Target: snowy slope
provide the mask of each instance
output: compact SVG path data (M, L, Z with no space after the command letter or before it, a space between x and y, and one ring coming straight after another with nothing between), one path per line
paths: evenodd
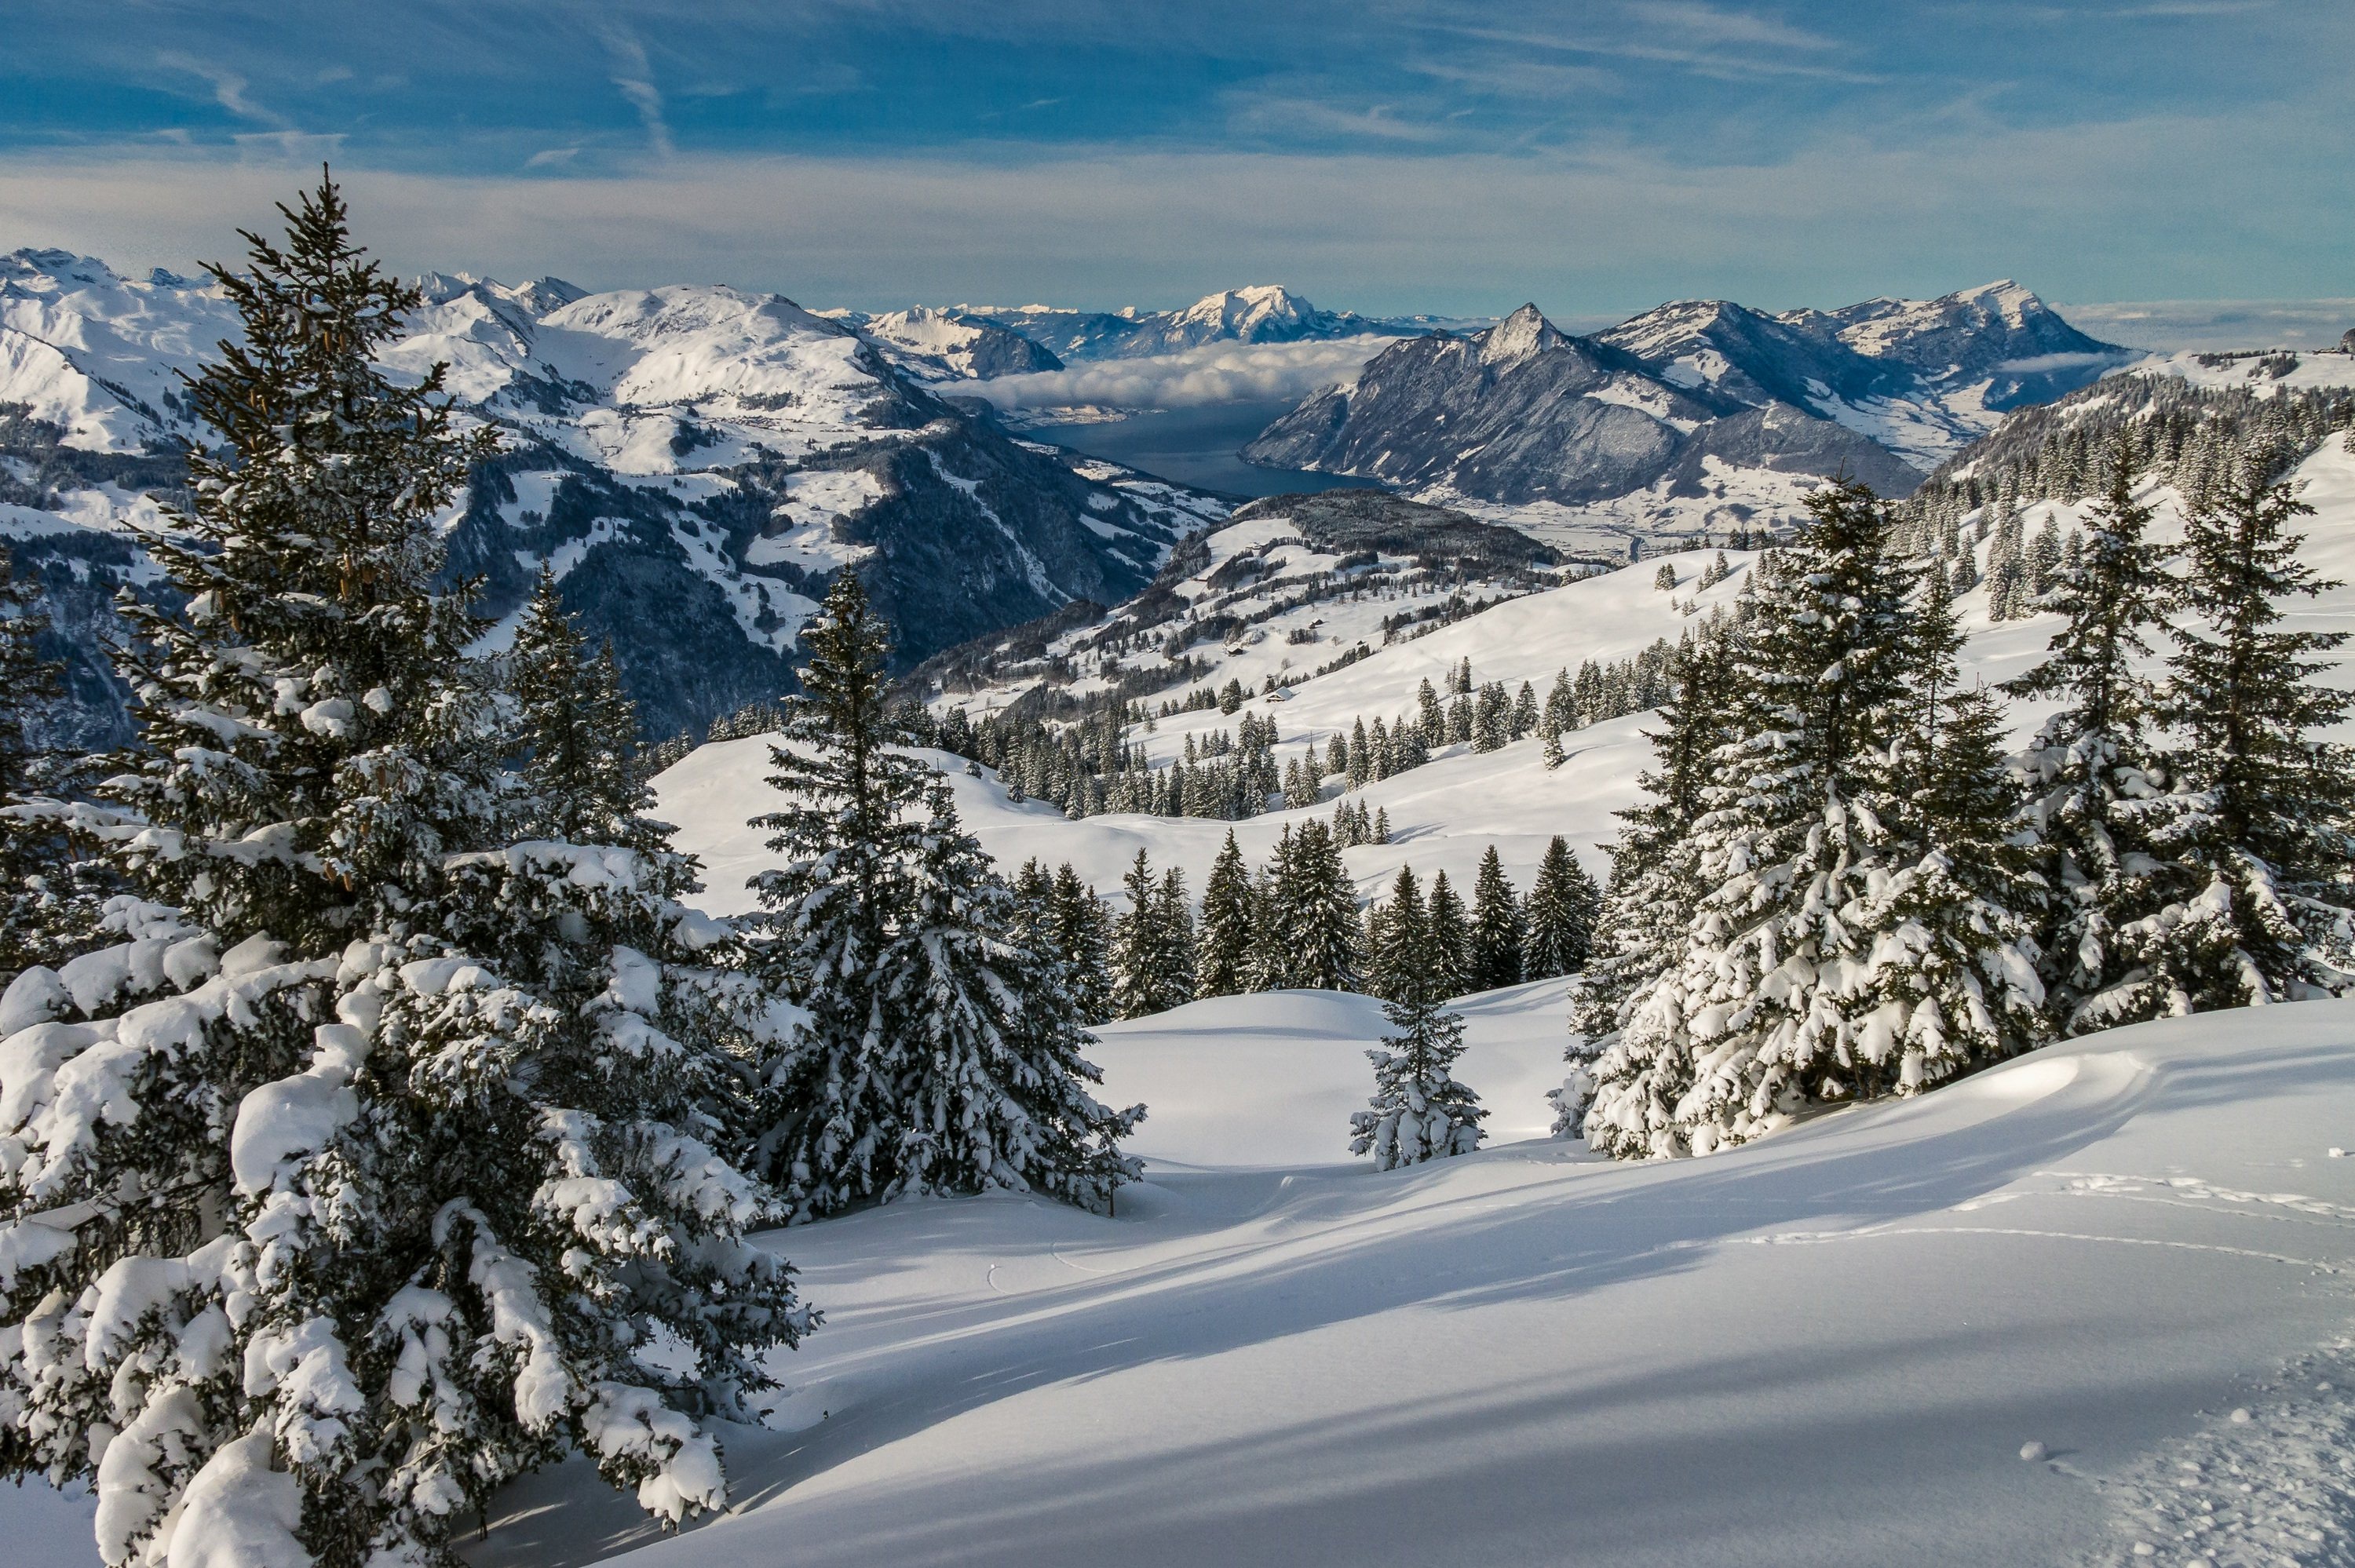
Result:
M216 342L237 332L234 313L213 288L158 270L143 281L120 278L97 260L59 250L23 249L0 257L0 403L25 405L36 418L66 428L69 446L94 451L134 450L149 441L189 432L193 427L179 406L178 371L192 370L212 355Z
M2339 1563L2355 1514L2339 1439L2354 1415L2355 1164L2330 1154L2355 1142L2355 1003L2318 1003L2143 1026L2049 1049L1920 1100L1842 1110L1732 1154L1656 1166L1606 1165L1560 1143L1515 1141L1561 1020L1558 987L1471 1000L1465 1079L1492 1099L1504 1141L1444 1166L1379 1175L1337 1155L1337 1117L1363 1089L1364 1003L1310 992L1209 1005L1110 1031L1097 1053L1114 1097L1147 1097L1167 1126L1139 1135L1157 1159L1111 1220L1018 1197L906 1203L777 1235L828 1321L777 1369L785 1386L767 1430L738 1429L727 1444L735 1512L667 1541L575 1461L512 1488L465 1555L485 1568L620 1561L650 1568L1159 1564L1748 1564ZM11 1546L60 1564L95 1561L71 1533L88 1508L35 1488L0 1495Z
M2355 1003L2147 1026L2050 1050L1918 1101L1835 1112L1780 1138L1706 1160L1613 1167L1554 1143L1510 1143L1438 1167L1380 1176L1325 1152L1363 1067L1340 1044L1363 1026L1349 999L1284 996L1265 1018L1112 1031L1099 1054L1115 1092L1149 1087L1173 1120L1165 1159L1109 1221L1015 1197L904 1204L779 1235L829 1322L780 1368L789 1387L768 1432L741 1431L729 1444L736 1514L664 1542L572 1465L515 1489L476 1563L728 1568L757 1563L942 1565L1420 1563L1804 1564L2339 1562L2350 1484L2328 1439L2351 1413L2343 1337L2355 1307L2355 1164L2328 1157L2355 1128ZM1466 1081L1497 1089L1510 1052L1493 1016L1474 1016ZM1227 1160L1235 1121L1304 1152L1286 1169L1238 1169ZM1499 1000L1550 1024L1554 996Z
M1715 551L1658 557L1513 599L1413 640L1380 646L1380 620L1401 608L1398 601L1323 602L1263 622L1263 636L1236 650L1199 644L1191 652L1212 659L1209 683L1238 679L1252 691L1269 675L1295 676L1360 638L1373 645L1370 656L1289 688L1281 704L1254 696L1242 710L1276 722L1278 762L1323 747L1331 735L1411 709L1422 679L1439 686L1463 658L1471 659L1476 682L1532 683L1541 701L1558 671L1628 657L1733 601L1753 556L1728 551L1732 576L1705 591L1692 585ZM1484 755L1449 747L1425 766L1367 786L1348 798L1389 814L1391 842L1343 852L1362 896L1371 897L1402 864L1465 879L1492 842L1516 885L1526 888L1551 836L1562 833L1598 877L1606 866L1599 846L1611 842L1650 754L1637 714L1564 735L1565 766L1548 771L1536 736ZM1229 822L1123 814L1071 821L1039 801L1009 802L995 778L972 779L943 754L967 823L1001 864L1067 861L1107 895L1140 847L1159 865L1181 866L1196 894L1230 827L1253 863L1266 857L1284 824L1332 814L1332 803ZM757 738L702 747L655 781L664 816L709 867L708 902L718 912L749 907L742 882L769 861L743 819L766 810L766 742ZM2292 614L2299 625L2355 631L2355 459L2334 439L2299 469L2306 500L2316 507L2302 556L2341 584ZM1957 601L1969 641L1963 654L1964 678L1993 683L2017 676L2041 655L2059 621L2051 615L1992 623L1983 584ZM1178 756L1187 736L1234 730L1240 719L1211 710L1163 717L1143 740L1157 764ZM1284 529L1265 517L1210 535L1211 570ZM2092 505L2035 503L2021 514L2030 535L2054 512L2064 534ZM2181 515L2172 491L2158 491L2155 538L2179 538ZM2023 736L2043 716L2035 704L2014 704L2011 717ZM1287 632L1321 620L1320 642L1298 647ZM2355 646L2341 651L2337 680L2355 687ZM1675 568L1681 586L1671 594L1652 586L1662 563ZM1017 693L974 698L976 714Z

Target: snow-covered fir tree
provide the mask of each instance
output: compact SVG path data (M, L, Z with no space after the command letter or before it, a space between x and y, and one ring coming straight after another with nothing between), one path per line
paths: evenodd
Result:
M768 930L760 966L771 984L796 997L809 1015L763 1065L764 1128L759 1151L764 1171L785 1193L798 1218L816 1217L893 1189L902 1109L898 1101L896 1022L886 1006L886 956L909 909L924 834L920 810L932 769L898 747L907 737L886 699L887 632L854 575L845 573L803 634L802 694L787 703L781 743L772 747L770 783L785 803L751 822L772 832L766 847L784 863L753 878Z
M593 656L565 610L553 570L544 564L507 656L507 683L518 705L522 739L528 750L524 777L547 816L534 827L543 836L577 842L647 842L649 832L642 814L654 801L637 771L637 715L623 688L609 644Z
M1618 1033L1594 1064L1595 1097L1582 1118L1586 1138L1606 1152L1641 1157L1710 1150L1756 1137L1806 1102L1914 1091L2018 1044L2001 1033L2012 1012L1977 994L1993 974L2033 991L2014 930L1924 924L1899 890L1925 885L1937 851L1909 833L1898 784L1910 726L1918 730L1920 673L1908 596L1914 575L1893 557L1889 513L1864 485L1838 481L1809 496L1810 522L1759 577L1757 612L1737 644L1732 738L1712 757L1721 777L1701 789L1701 810L1687 835L1700 895L1683 932L1670 934L1659 972L1636 988L1617 1012ZM1952 966L1923 963L1923 954L1947 939L1965 943Z
M1715 774L1715 755L1732 736L1731 712L1737 676L1731 640L1719 637L1681 642L1671 662L1672 695L1658 710L1660 727L1646 733L1654 753L1654 767L1637 779L1644 797L1618 816L1625 826L1609 851L1613 866L1591 930L1582 983L1572 993L1571 1059L1590 1060L1614 1041L1625 1023L1628 1002L1671 963L1701 892L1689 834L1703 808L1703 791ZM1772 570L1771 558L1753 570L1753 585Z
M1384 1047L1367 1052L1375 1068L1376 1086L1369 1108L1352 1114L1352 1153L1372 1156L1380 1171L1474 1151L1485 1135L1480 1124L1488 1114L1474 1091L1453 1077L1452 1068L1463 1051L1461 1017L1446 1012L1438 998L1421 997L1385 1002L1384 1012L1397 1032L1384 1038Z
M1312 819L1283 832L1271 863L1267 890L1260 901L1263 923L1261 938L1263 965L1261 989L1358 990L1360 977L1359 925L1352 885L1331 832L1323 822Z
M1523 979L1540 980L1577 973L1586 966L1602 903L1602 892L1577 860L1564 837L1556 834L1550 841L1522 910L1527 925L1521 964Z
M1250 877L1233 831L1230 830L1207 877L1196 940L1195 981L1197 994L1205 997L1241 994L1252 989L1258 962L1253 945L1259 924Z
M1119 1153L1115 1145L1145 1115L1142 1106L1115 1113L1094 1099L1084 1086L1101 1083L1101 1073L1081 1055L1089 1043L1059 954L1017 945L1013 896L978 844L961 826L945 779L927 789L927 816L906 908L882 962L881 1011L889 1022L897 1128L890 1181L877 1196L975 1192L988 1188L1042 1192L1100 1213L1109 1208L1115 1186L1138 1178L1139 1162Z
M1113 1002L1117 1016L1127 1020L1164 1012L1191 1000L1194 993L1194 959L1190 915L1180 878L1174 867L1167 877L1156 878L1145 851L1140 849L1122 885L1128 901L1114 925L1112 953Z
M2186 520L2179 598L2191 623L2177 627L2165 715L2184 744L2171 761L2178 781L2150 834L2154 851L2177 869L2189 895L2119 929L2119 946L2151 976L2149 1005L2170 1014L2337 993L2355 981L2355 928L2350 928L2350 839L2346 826L2355 790L2347 751L2317 733L2344 722L2351 706L2345 694L2318 681L2347 633L2283 630L2288 604L2334 587L2296 556L2303 537L2292 524L2313 509L2299 499L2278 447L2259 444L2238 454Z
M2035 864L2045 892L2037 932L2049 1008L2057 1030L2071 1033L2160 1015L2169 1009L2169 987L2159 972L2141 966L2119 943L2118 934L2184 895L2181 873L2153 855L2149 834L2165 810L2166 774L2151 735L2158 693L2142 668L2173 592L2161 547L2147 539L2153 511L2140 496L2133 449L2123 444L2111 461L2106 494L2089 514L2083 546L2058 576L2047 607L2066 618L2042 661L2007 689L2018 694L2058 698L2063 705L2044 725L2022 758L2027 820L2038 843Z
M844 574L801 637L809 657L771 761L784 806L759 820L784 863L753 879L767 912L762 970L792 990L806 1014L763 1058L758 1152L798 1221L920 1192L1035 1191L1098 1209L1134 1169L1114 1145L1135 1118L1100 1107L1082 1086L1096 1076L1082 1057L1085 1012L1066 950L1040 951L1013 939L1022 924L1014 897L957 820L941 776L900 748L906 721L887 705L887 635L854 575ZM1058 874L1055 921L1063 921L1063 875Z
M751 1419L766 1354L808 1327L782 1260L741 1238L775 1203L725 1158L736 1037L758 1035L769 1012L756 986L704 962L727 932L671 901L688 868L622 846L514 841L521 782L501 768L500 707L462 651L480 630L460 594L439 591L437 514L483 447L454 429L437 370L401 387L370 363L417 299L353 247L340 195L326 182L291 212L282 246L250 237L249 272L213 271L244 328L190 397L221 444L191 455L192 506L152 547L186 606L138 609L124 669L139 689L143 759L112 788L136 822L93 809L86 819L133 889L107 911L112 947L22 972L0 1000L0 1053L26 1066L10 1079L0 1192L0 1460L11 1473L91 1484L105 1561L454 1564L447 1542L507 1478L577 1448L669 1520L722 1506L726 1489L710 1418ZM691 1353L656 1365L639 1351L666 1341Z

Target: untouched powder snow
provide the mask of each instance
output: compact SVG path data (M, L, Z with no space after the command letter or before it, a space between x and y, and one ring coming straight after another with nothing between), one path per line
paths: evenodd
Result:
M1371 1081L1351 1049L1372 1017L1362 999L1295 993L1196 1007L1109 1031L1097 1054L1114 1091L1159 1100L1137 1143L1156 1158L1111 1220L1017 1196L905 1203L777 1235L828 1322L777 1368L787 1388L767 1430L730 1434L734 1513L674 1539L662 1539L573 1463L515 1489L474 1563L717 1568L765 1563L1037 1568L1254 1563L1747 1564L2341 1563L2355 1516L2344 1446L2355 1383L2355 1162L2328 1153L2355 1141L2355 1003L2319 1002L2141 1026L2047 1050L1912 1102L1839 1110L1728 1155L1646 1166L1599 1163L1572 1145L1524 1140L1386 1176L1335 1159L1340 1113ZM1558 986L1468 999L1467 1080L1515 1132L1532 1124L1515 1080L1561 1027ZM1234 1157L1274 1145L1294 1163L1269 1170Z

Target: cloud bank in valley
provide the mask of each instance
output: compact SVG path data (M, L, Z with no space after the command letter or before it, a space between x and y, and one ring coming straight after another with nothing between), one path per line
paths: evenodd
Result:
M1398 339L1369 335L1324 341L1284 344L1215 344L1168 355L1079 364L1060 371L1029 373L992 378L957 390L975 393L1003 409L1095 406L1137 408L1167 408L1299 397L1327 386L1353 383L1365 363Z
M2106 341L2158 351L2227 351L2257 348L2314 349L2337 346L2345 334L2355 327L2355 298L2328 298L2310 300L2211 300L2158 301L2062 305L2055 307L2083 330Z

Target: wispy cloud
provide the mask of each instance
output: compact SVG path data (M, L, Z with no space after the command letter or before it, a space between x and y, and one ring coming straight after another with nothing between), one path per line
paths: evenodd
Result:
M2313 216L2355 207L2355 169L2300 164L2310 125L2167 115L2023 130L1980 126L1912 141L1829 136L1785 154L1700 163L1628 147L1555 155L1180 153L1103 147L970 156L731 158L689 154L636 169L445 178L347 167L362 229L396 266L527 277L551 271L595 286L650 285L693 275L780 291L809 303L890 307L915 301L1001 296L1096 306L1182 303L1223 280L1278 278L1321 302L1371 312L1497 312L1533 298L1559 318L1638 310L1669 297L1734 297L1763 305L1832 304L1881 293L1928 295L2007 275L2060 299L2327 294L2343 275L2342 232ZM0 231L144 267L214 253L231 225L259 221L289 189L289 171L158 154L152 142L142 154L0 162ZM2133 244L2089 244L2088 236L2131 236Z
M1626 14L1639 22L1677 32L1700 42L1805 50L1828 50L1838 47L1834 39L1751 11L1735 10L1687 0L1628 0Z
M653 153L666 160L675 156L676 148L665 114L664 98L652 79L652 73L645 48L634 37L617 30L608 30L604 40L616 66L612 83L637 111Z
M1237 131L1249 135L1303 130L1347 139L1369 138L1383 142L1426 143L1435 141L1444 132L1428 122L1404 117L1396 105L1380 103L1359 107L1311 97L1279 94L1240 94L1231 123Z
M249 81L247 77L176 51L168 51L158 57L158 62L169 69L195 75L210 84L215 102L241 119L282 128L291 125L291 121L254 101L249 95Z

